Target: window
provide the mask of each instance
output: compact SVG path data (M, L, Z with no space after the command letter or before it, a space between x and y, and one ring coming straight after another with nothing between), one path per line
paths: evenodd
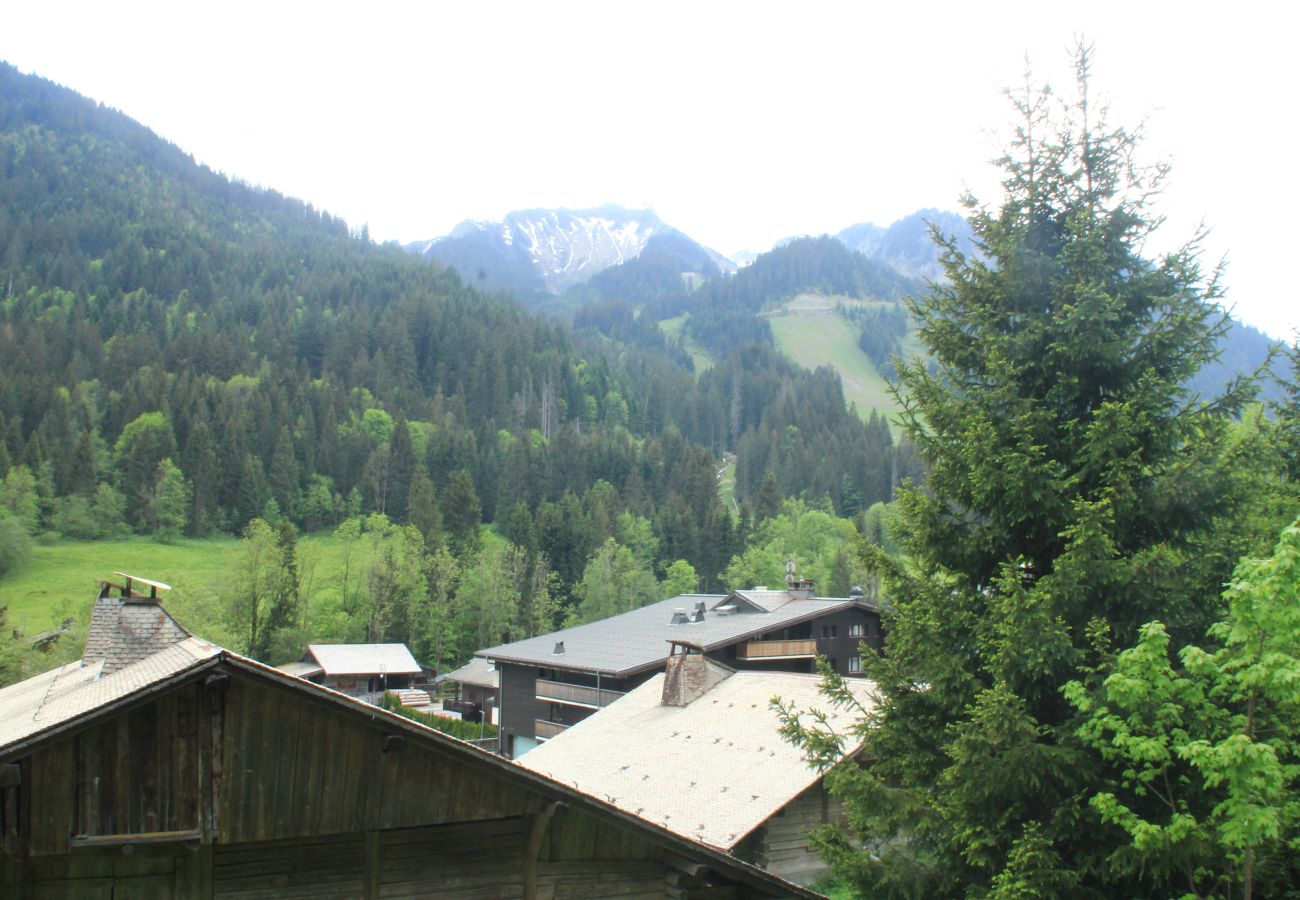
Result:
M861 673L861 656L855 656L848 659L848 673Z
M852 637L861 637L864 633L864 628L862 624L851 624L849 627L849 635Z

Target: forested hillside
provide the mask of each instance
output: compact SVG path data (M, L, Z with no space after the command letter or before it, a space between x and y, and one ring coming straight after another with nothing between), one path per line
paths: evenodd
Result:
M849 517L890 496L889 472L899 471L888 429L871 428L847 413L837 379L796 367L765 346L737 346L698 380L687 358L643 334L615 309L578 330L529 314L513 298L479 292L438 264L373 242L334 217L279 194L228 180L125 117L38 78L0 66L0 467L4 525L43 539L108 537L129 530L166 539L248 533L249 523L291 523L302 530L330 529L377 513L394 526L415 525L426 552L446 548L465 574L479 572L480 526L492 523L518 553L512 575L521 611L541 592L553 603L539 619L511 613L483 643L557 624L580 599L585 568L607 543L637 547L638 565L659 579L679 560L693 571L687 588L720 589L728 561L744 548L759 493L769 516L785 497L801 497ZM369 637L408 638L414 618L401 605L367 622ZM743 449L734 505L724 505L716 488L724 452ZM649 258L685 252L668 239Z

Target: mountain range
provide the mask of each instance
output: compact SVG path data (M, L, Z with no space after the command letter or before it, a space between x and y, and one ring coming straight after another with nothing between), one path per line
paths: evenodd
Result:
M584 282L608 268L638 258L654 237L680 233L663 223L652 210L630 210L613 204L589 209L534 209L511 212L500 222L465 220L444 237L407 244L405 249L457 269L467 282L481 288L507 291L526 298L541 292L557 294ZM735 264L714 250L703 251L723 270L734 270Z
M689 247L691 256L708 260L722 273L731 273L753 261L760 253L742 252L733 259L701 244L661 220L652 210L633 210L612 204L586 209L533 209L510 212L499 222L466 219L445 236L405 244L404 249L456 269L466 282L485 289L509 292L527 301L547 294L560 295L606 270L638 259L656 237L672 235L679 247ZM928 280L943 277L930 231L931 224L969 248L970 230L964 218L955 212L924 208L884 227L871 223L852 224L834 236L847 247L906 275ZM777 248L797 238L787 238L776 243Z

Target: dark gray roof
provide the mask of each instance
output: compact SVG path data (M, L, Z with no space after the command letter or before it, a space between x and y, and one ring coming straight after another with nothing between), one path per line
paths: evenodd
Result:
M445 675L443 680L478 686L495 688L499 686L499 674L486 659L474 658L467 664Z
M474 655L497 661L524 663L541 667L592 671L621 676L661 665L669 653L669 640L688 641L710 651L755 634L775 630L843 608L870 608L863 602L846 598L807 598L782 592L787 602L763 612L741 604L733 615L721 615L714 610L733 595L703 594L683 595L606 619L479 651ZM693 610L697 601L704 601L708 610L703 621L672 624L674 609ZM564 653L554 653L559 641L564 645Z

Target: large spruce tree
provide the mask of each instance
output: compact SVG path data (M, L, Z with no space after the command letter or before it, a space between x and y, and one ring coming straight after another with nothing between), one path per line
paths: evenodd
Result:
M1214 353L1223 324L1216 278L1201 272L1195 242L1155 260L1143 256L1144 243L1160 221L1149 207L1166 169L1136 165L1137 135L1110 125L1088 95L1089 52L1080 47L1075 58L1077 92L1066 103L1032 84L1010 94L1018 119L1014 140L1002 160L1004 199L996 210L967 199L978 250L965 256L954 242L943 243L947 281L912 306L932 361L900 365L898 390L906 433L929 462L927 485L902 492L900 531L908 562L891 566L886 651L869 669L879 686L878 706L864 721L867 766L838 768L830 776L865 844L830 832L824 846L840 872L871 896L1125 896L1186 889L1145 882L1110 857L1118 845L1086 803L1087 788L1108 778L1103 759L1077 738L1079 718L1061 694L1070 679L1090 680L1111 646L1130 646L1141 624L1157 617L1187 635L1202 635L1235 556L1230 527L1235 479L1224 477L1223 447L1232 411L1249 395L1245 384L1213 400L1189 395L1183 385ZM802 738L826 760L835 757L833 745L804 730Z

